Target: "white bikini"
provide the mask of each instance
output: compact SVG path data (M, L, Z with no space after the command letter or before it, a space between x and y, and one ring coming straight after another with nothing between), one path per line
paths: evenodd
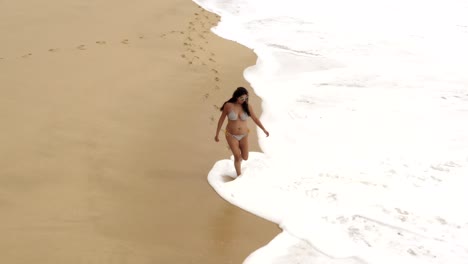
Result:
M248 115L246 112L242 112L240 116L232 110L227 114L228 119L234 121L240 118L240 120L245 121L247 120L249 116ZM239 141L243 138L248 135L248 131L246 134L236 135L230 134L227 130L225 131L226 135L229 135L233 137Z
M238 114L237 114L232 110L231 110L228 115L228 119L233 121L238 119ZM248 116L247 113L243 112L242 113L240 116L240 119L243 121L247 120Z

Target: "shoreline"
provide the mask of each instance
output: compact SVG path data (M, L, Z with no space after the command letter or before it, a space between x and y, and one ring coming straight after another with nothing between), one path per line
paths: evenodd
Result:
M0 28L0 32L11 37L0 53L0 71L5 73L0 79L3 96L0 100L4 119L0 141L2 145L0 167L0 206L5 216L0 222L0 229L4 235L0 240L1 260L6 263L215 263L241 263L248 255L274 238L280 232L277 226L226 202L214 192L205 177L216 160L231 156L225 142L216 143L213 139L219 111L214 108L229 98L236 86L245 86L254 94L242 74L245 68L255 63L256 57L252 51L234 42L220 38L208 30L219 18L189 1L164 1L156 3L146 0L131 4L103 1L98 3L72 4L53 0L53 4L40 7L23 3L11 4L1 12L11 27ZM251 151L259 151L256 133L250 133ZM251 101L260 116L260 99L253 95Z

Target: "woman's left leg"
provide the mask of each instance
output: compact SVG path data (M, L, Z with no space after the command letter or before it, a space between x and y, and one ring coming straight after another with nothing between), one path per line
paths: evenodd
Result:
M242 159L244 160L248 160L249 154L249 150L248 135L245 135L239 142L239 147L241 151Z
M228 133L226 133L226 139L229 146L233 154L234 158L234 165L236 172L238 176L241 174L241 168L242 156L240 146L240 144L238 140Z

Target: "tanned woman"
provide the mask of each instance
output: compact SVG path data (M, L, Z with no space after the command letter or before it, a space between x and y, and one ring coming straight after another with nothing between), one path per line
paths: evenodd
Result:
M241 162L248 159L249 151L248 139L249 131L247 124L247 119L251 118L257 126L263 130L267 137L269 136L269 132L264 127L253 111L252 106L248 104L248 91L243 87L238 87L234 92L231 99L225 102L220 109L222 113L219 119L215 137L215 141L219 143L219 133L226 117L229 119L225 131L225 137L234 157L234 165L237 175L241 175Z

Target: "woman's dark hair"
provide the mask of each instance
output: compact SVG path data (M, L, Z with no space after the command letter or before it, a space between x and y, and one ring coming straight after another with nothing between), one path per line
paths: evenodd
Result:
M229 102L230 103L235 103L240 96L246 95L248 96L248 92L246 88L242 87L238 87L234 92L232 96L228 101L224 102L224 103L220 109L222 111L223 111L225 104ZM244 111L249 117L250 115L250 113L248 105L248 98L242 103L243 112Z

